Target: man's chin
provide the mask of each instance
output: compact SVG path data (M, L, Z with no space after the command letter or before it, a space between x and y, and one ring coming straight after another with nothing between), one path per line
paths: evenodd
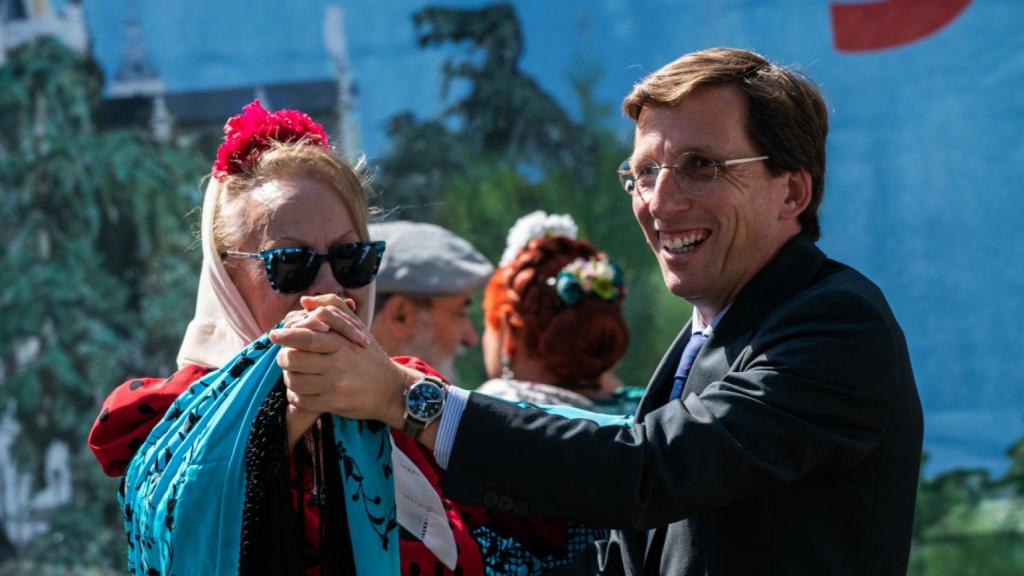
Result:
M703 297L704 291L701 287L694 286L692 282L687 282L669 270L663 274L664 285L675 296L685 299L692 304Z

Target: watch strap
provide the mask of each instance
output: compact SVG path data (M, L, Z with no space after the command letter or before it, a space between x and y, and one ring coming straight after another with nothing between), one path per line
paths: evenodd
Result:
M406 413L401 432L405 435L415 440L418 440L420 436L425 429L427 423L412 418Z
M411 416L406 408L404 416L403 425L401 430L403 434L417 441L420 436L429 424L440 419L443 412L443 404L442 410L432 419L424 421ZM448 384L439 378L432 376L424 376L407 389L404 395L405 396L412 387L423 382L430 382L436 385L441 389L444 399L447 399L447 388Z

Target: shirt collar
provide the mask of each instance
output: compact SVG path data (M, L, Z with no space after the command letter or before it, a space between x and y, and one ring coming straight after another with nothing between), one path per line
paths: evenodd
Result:
M713 333L714 329L719 323L731 306L733 302L729 302L712 320L710 326L706 326L702 320L696 307L693 307L691 327L691 335L700 332L710 337Z

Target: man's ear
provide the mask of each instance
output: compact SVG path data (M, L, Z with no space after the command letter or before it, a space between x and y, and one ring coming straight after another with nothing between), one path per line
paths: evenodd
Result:
M402 294L393 294L386 301L374 320L374 324L381 323L393 338L400 341L404 341L410 339L414 333L419 317L417 313L418 307L415 301Z
M785 182L785 194L779 214L781 220L797 220L810 203L812 195L812 182L810 174L805 170L789 171L784 174Z

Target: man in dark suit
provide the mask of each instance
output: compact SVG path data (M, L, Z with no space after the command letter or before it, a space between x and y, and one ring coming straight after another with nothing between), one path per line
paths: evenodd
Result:
M625 98L624 109L636 122L634 151L618 172L637 219L660 264L667 289L694 304L694 313L656 370L632 425L601 426L587 419L569 419L450 388L442 413L428 417L422 439L447 469L444 495L459 501L517 513L569 519L616 529L577 570L582 573L751 575L756 574L904 574L907 566L922 438L922 414L903 335L880 290L857 271L827 258L815 245L824 182L827 111L812 82L753 53L731 49L714 49L686 55L648 76ZM402 392L418 376L396 371L370 353L331 335L298 330L283 332L281 342L299 349L282 354L293 405L402 425L406 414Z

